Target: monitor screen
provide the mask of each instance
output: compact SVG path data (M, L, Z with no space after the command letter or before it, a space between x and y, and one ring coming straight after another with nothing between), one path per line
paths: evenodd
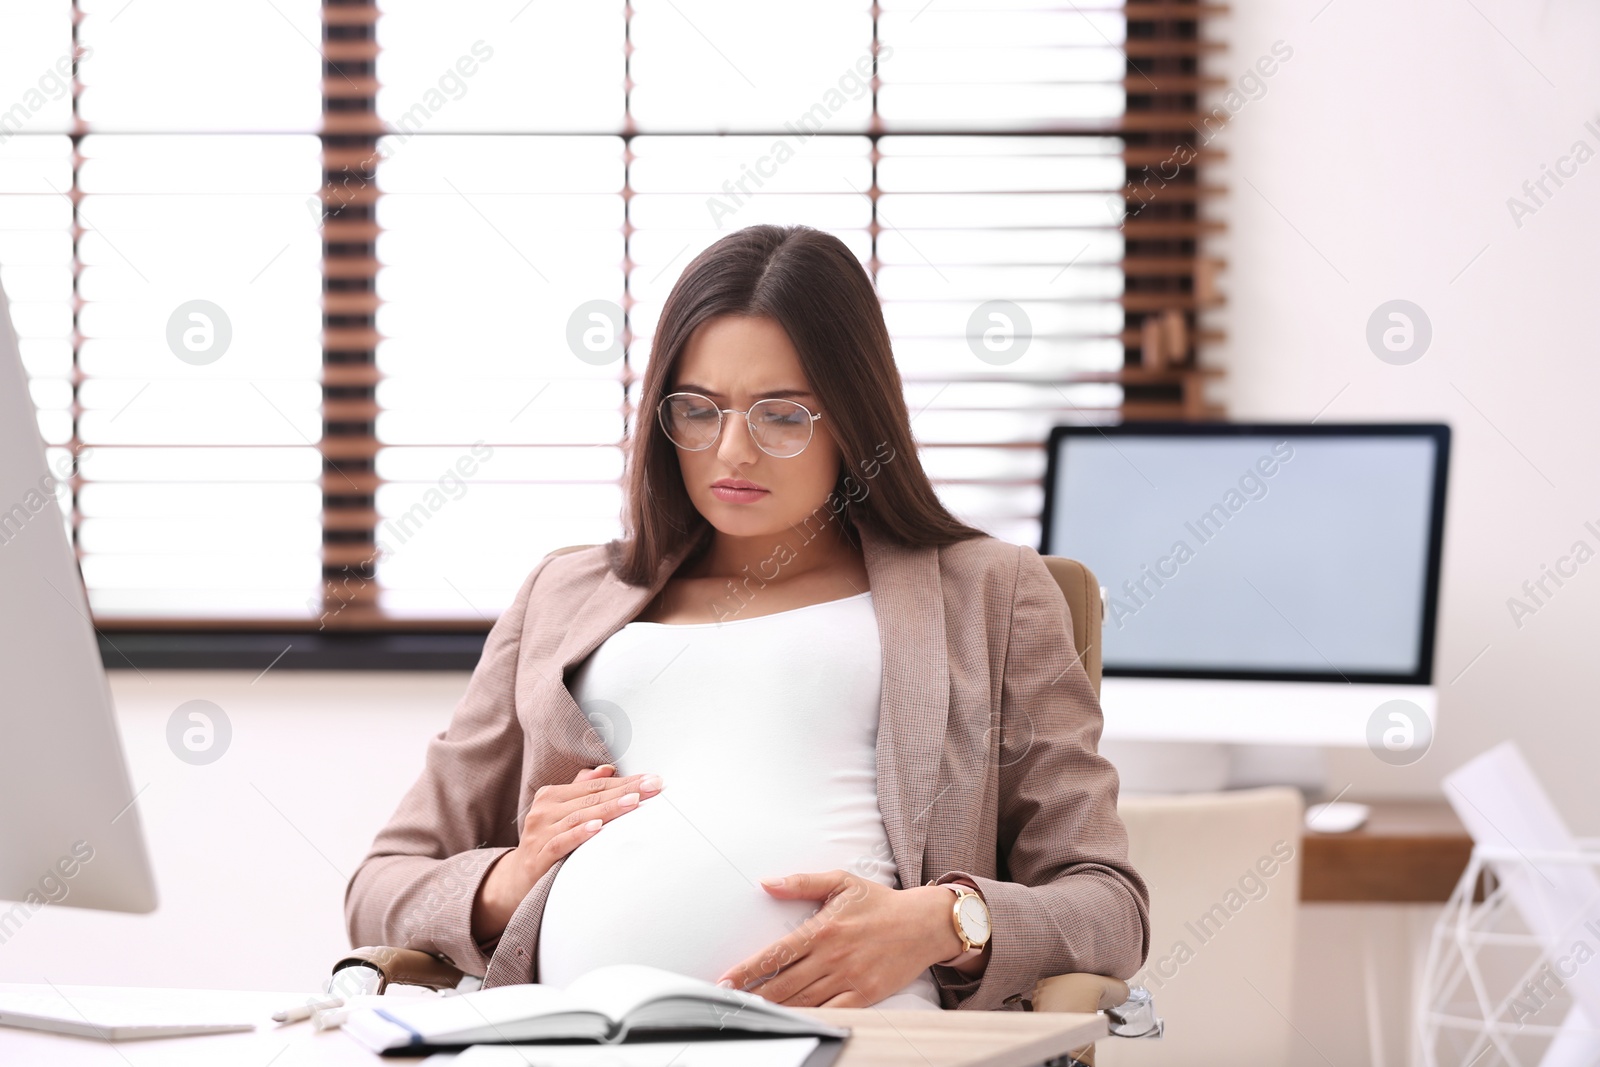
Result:
M1114 427L1057 427L1050 440L1042 553L1076 558L1092 570L1108 594L1101 649L1106 673L1151 676L1430 683L1449 430L1443 425L1306 425L1126 424Z

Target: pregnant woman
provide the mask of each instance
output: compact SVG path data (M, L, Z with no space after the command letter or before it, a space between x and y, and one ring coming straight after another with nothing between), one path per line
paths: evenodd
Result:
M605 963L639 962L734 986L791 1006L996 1008L1050 974L1084 971L1130 978L1149 952L1148 887L1129 864L1114 769L1097 754L1101 711L1075 650L1061 594L1036 550L990 538L945 511L920 464L884 320L869 276L842 241L809 227L754 226L720 239L688 266L661 311L628 445L624 539L542 559L496 625L449 727L430 742L424 770L348 884L345 915L354 944L421 948L494 985L538 981L560 984Z

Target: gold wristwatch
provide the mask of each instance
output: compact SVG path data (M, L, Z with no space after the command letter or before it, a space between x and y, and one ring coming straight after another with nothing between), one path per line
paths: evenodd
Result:
M963 883L937 883L930 881L929 885L938 884L954 892L956 896L952 909L952 921L954 929L963 946L963 950L951 959L941 962L940 966L956 966L976 958L982 954L990 938L991 931L989 910L982 896Z

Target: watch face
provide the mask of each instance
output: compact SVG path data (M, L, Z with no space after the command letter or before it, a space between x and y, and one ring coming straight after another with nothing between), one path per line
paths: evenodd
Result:
M984 944L990 935L990 927L988 911L983 901L975 895L970 895L963 898L959 913L960 921L967 940L975 944Z

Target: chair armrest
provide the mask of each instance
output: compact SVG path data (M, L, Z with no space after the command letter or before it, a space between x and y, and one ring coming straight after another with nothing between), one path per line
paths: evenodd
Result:
M436 990L455 989L464 976L463 972L435 956L420 950L377 946L354 949L334 965L333 973L351 965L366 965L377 971L380 976L379 993L383 992L391 984L418 985Z
M1032 997L1032 1010L1039 1012L1071 1012L1091 1014L1119 1006L1129 998L1129 986L1124 982L1114 978L1087 973L1071 973L1043 979L1036 983ZM1094 1067L1095 1059L1093 1044L1075 1050L1054 1062L1069 1067Z
M1128 984L1118 979L1087 973L1073 973L1041 979L1035 986L1032 1001L1033 1011L1093 1013L1123 1004L1130 997Z

